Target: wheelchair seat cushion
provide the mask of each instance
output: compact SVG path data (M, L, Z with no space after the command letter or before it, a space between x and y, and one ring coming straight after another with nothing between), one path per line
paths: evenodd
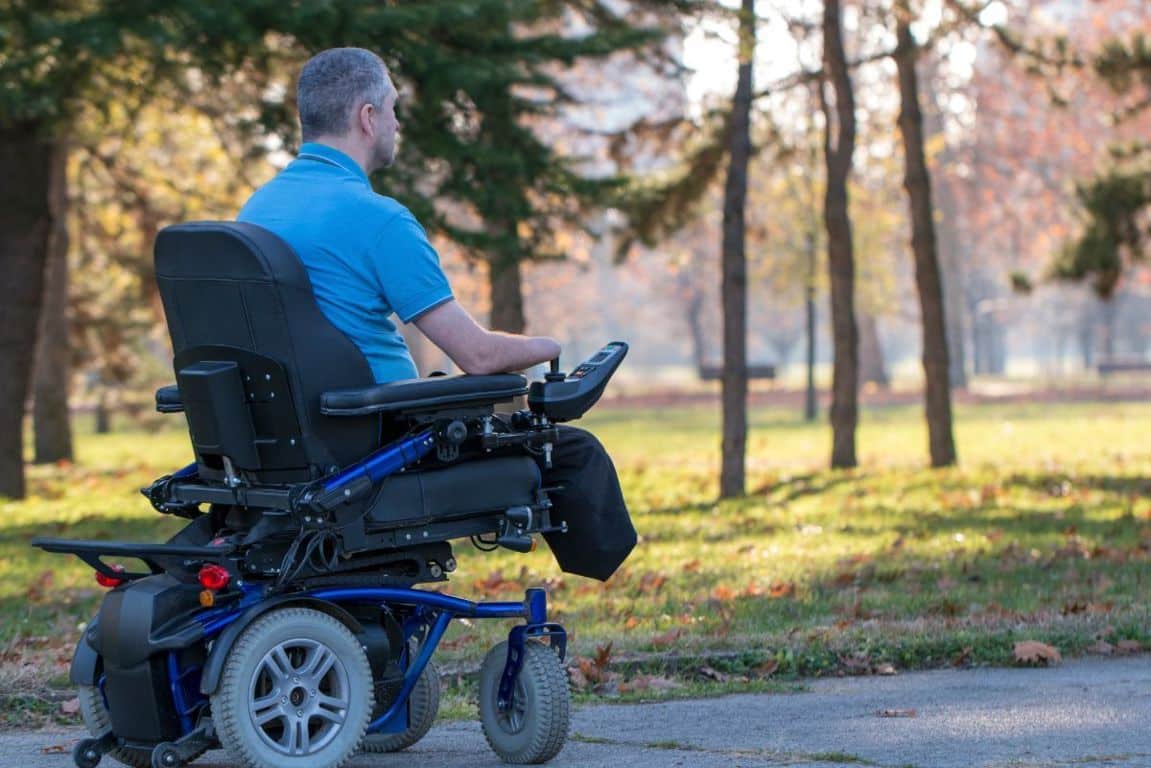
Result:
M383 481L368 513L369 527L376 529L502 511L515 506L533 505L541 482L540 470L534 460L525 456L513 456L482 459L435 469L395 474Z
M460 375L398 381L366 387L325 392L321 398L321 412L330 416L349 416L398 411L408 412L478 405L486 405L509 400L527 392L526 378L517 374L497 374L493 375Z

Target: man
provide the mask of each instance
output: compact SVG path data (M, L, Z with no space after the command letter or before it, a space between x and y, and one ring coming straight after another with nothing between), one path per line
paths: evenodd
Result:
M554 339L496 332L482 328L456 300L424 230L403 204L373 191L368 175L394 163L398 125L395 114L397 94L382 60L376 54L355 47L326 50L307 62L298 80L297 101L304 143L297 158L246 202L237 219L268 228L291 246L306 266L320 310L363 351L378 383L419 376L404 339L390 318L393 314L405 323L412 323L469 375L519 370L558 357L561 348ZM569 534L548 536L549 544L563 570L602 579L610 577L637 541L610 458L592 435L581 430L563 427L544 481L563 488L555 494L553 519L568 521Z

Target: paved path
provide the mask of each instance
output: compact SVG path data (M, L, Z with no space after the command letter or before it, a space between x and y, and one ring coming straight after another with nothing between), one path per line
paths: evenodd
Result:
M564 751L550 765L556 768L691 768L781 766L811 768L874 765L890 768L1033 768L1051 766L1082 768L1151 768L1151 656L1075 661L1050 669L949 670L881 677L813 681L808 692L794 694L743 695L655 704L583 707L574 714L572 735ZM422 743L403 754L355 758L350 768L491 768L502 765L488 749L477 724L468 721L437 726ZM70 747L80 731L0 731L0 765L4 768L69 768L71 759L52 748ZM228 768L224 752L211 752L194 764L203 768ZM114 765L107 757L101 766Z

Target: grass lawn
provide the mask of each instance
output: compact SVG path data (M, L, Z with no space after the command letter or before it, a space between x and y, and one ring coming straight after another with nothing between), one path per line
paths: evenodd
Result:
M573 678L581 697L641 698L775 687L806 675L883 673L931 666L1012 663L1014 642L1037 639L1068 655L1151 646L1151 614L1147 600L1151 547L1151 407L1140 404L1045 404L1030 406L969 406L957 410L958 469L925 470L927 439L919 408L866 410L858 437L860 470L834 472L824 469L831 436L825 424L806 425L793 414L771 409L752 412L748 497L716 504L719 413L711 409L628 411L604 407L582 424L598 433L616 461L642 542L624 568L606 584L561 574L548 553L480 553L461 541L452 593L471 599L517 599L525 586L547 585L554 612L572 633ZM21 723L55 712L67 692L67 666L80 625L95 611L101 592L87 567L74 558L50 556L26 546L32 535L159 540L180 525L155 513L135 489L185 463L189 455L184 432L80 437L75 466L30 468L31 497L24 502L0 502L0 692L0 720ZM470 669L508 627L504 622L456 623L437 658L448 668ZM451 715L466 697L448 699Z

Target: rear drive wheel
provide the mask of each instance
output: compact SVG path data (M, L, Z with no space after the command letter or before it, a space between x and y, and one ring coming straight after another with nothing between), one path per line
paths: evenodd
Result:
M372 713L372 674L364 649L349 629L329 614L304 607L275 610L256 620L241 634L228 656L216 695L212 695L212 708L221 743L228 750L234 762L247 768L339 768L356 752Z
M400 751L414 745L428 733L437 716L441 694L439 669L430 659L410 693L408 705L408 726L403 732L383 734L366 734L360 749L367 753L380 753Z

